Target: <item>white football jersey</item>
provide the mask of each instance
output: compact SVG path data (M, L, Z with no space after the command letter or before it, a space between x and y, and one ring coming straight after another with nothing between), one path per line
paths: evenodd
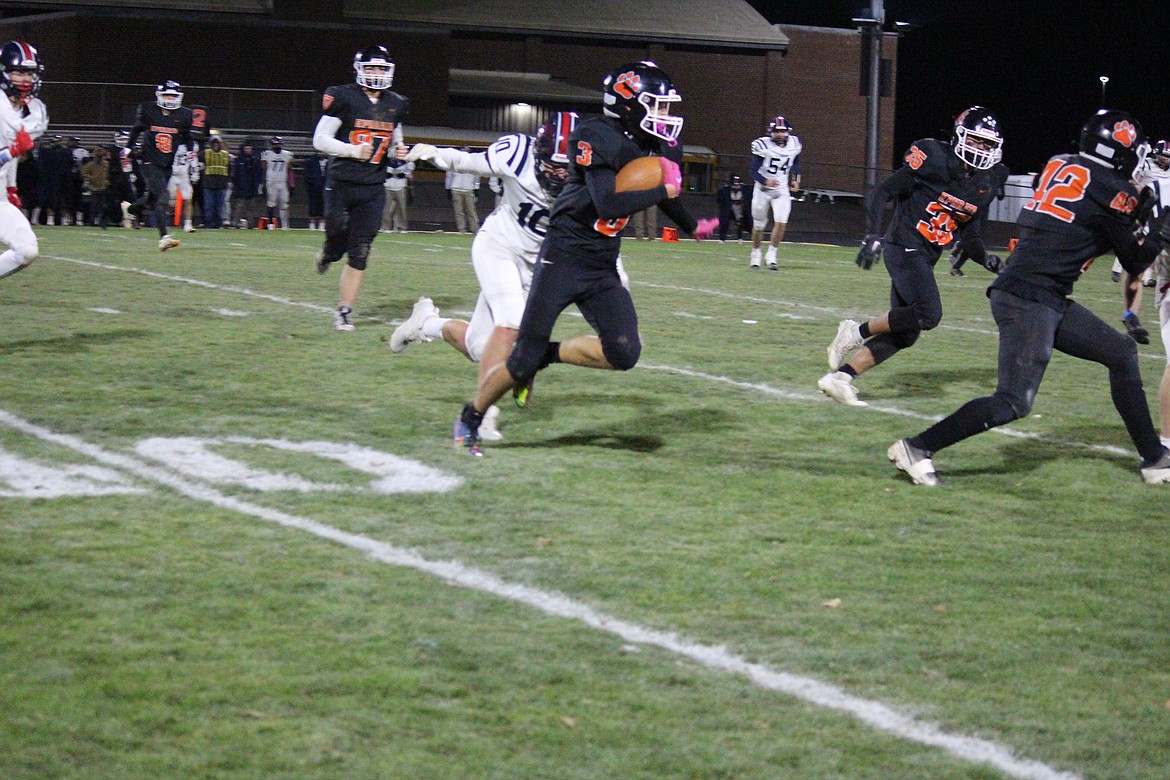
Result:
M14 107L5 94L0 93L0 147L11 145L15 139L16 134L22 125L34 141L47 130L49 120L47 108L39 98L30 98L24 108L28 111ZM0 186L14 186L18 160L11 160L0 172Z
M516 250L530 267L535 263L540 246L547 231L549 214L554 200L545 191L539 183L534 148L534 139L522 134L508 134L497 139L485 152L470 153L451 148L440 148L433 161L443 169L499 178L503 187L499 204L485 220L480 230L489 233L501 243Z
M756 139L751 145L751 154L763 159L760 168L760 173L767 179L776 179L780 181L779 189L787 191L789 187L789 176L796 159L802 151L802 146L798 137L790 134L786 145L782 146L775 143L769 134ZM761 183L756 182L756 187L765 188Z
M282 183L287 183L288 172L293 160L293 155L291 151L283 149L279 152L268 149L261 154L261 160L265 165L265 182Z
M1170 205L1170 170L1163 170L1154 163L1152 159L1147 158L1142 168L1135 173L1134 183L1139 192L1144 188L1150 188L1157 198L1156 214L1163 214Z

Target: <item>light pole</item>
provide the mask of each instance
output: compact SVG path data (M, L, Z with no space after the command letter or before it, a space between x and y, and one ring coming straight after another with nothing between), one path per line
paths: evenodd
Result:
M1101 103L1100 107L1104 109L1106 105L1105 102L1106 86L1110 80L1108 76L1103 75L1099 77L1101 85Z
M851 19L862 34L864 41L867 37L869 41L869 76L866 123L866 144L864 184L866 195L876 186L879 131L881 48L884 19L884 0L870 0L870 16Z

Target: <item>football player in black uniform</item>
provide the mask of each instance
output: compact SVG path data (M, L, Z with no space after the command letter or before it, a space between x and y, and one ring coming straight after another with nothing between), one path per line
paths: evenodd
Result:
M129 211L141 220L145 211L153 211L156 226L160 235L159 250L164 251L179 246L179 242L168 234L168 186L175 154L180 146L184 146L193 159L196 155L191 132L193 117L191 110L182 106L184 94L178 81L167 81L156 87L154 103L139 104L127 146L134 151L140 136L143 140L140 149L142 174L146 184L145 196L136 201Z
M628 370L636 364L641 350L636 311L628 291L623 287L617 268L621 232L633 213L658 205L685 232L699 239L709 238L718 223L716 219L697 221L676 199L681 190L682 149L677 140L684 118L671 114L671 108L681 100L668 75L653 63L644 61L620 66L603 80L604 115L582 119L569 138L569 179L553 206L548 231L540 251L515 346L503 369L484 376L479 384L474 402L466 405L455 425L455 442L467 445L472 454L480 455L478 430L487 409L509 389L527 387L540 369L555 362L613 370ZM616 173L632 160L649 156L659 157L665 183L653 189L615 192ZM560 312L575 303L598 335L579 336L560 343L549 341Z
M847 319L841 322L827 352L830 371L818 381L819 390L834 400L852 406L868 406L858 399L852 379L914 344L922 332L938 326L943 308L933 270L943 250L959 236L969 257L996 273L1001 263L995 255L988 255L980 233L983 218L1010 172L1001 162L1003 139L996 116L978 105L961 113L956 119L951 144L929 138L916 141L904 155L904 165L879 185L866 197L866 234L856 264L868 270L880 256L891 278L890 311L863 324ZM888 199L896 201L893 217L883 237L879 229ZM858 352L843 366L845 359L855 348Z
M1141 475L1148 484L1170 483L1170 452L1161 442L1152 422L1140 374L1136 344L1069 297L1077 279L1096 257L1114 251L1127 271L1137 277L1150 265L1170 236L1170 225L1159 218L1144 242L1135 237L1135 213L1140 199L1130 179L1148 149L1139 124L1124 112L1101 110L1082 127L1078 154L1053 156L1043 171L1033 200L1025 205L1019 218L1020 239L1004 270L989 288L990 307L999 329L998 383L994 394L970 401L948 417L914 437L897 441L888 450L888 457L917 484L936 485L940 482L931 459L937 451L992 428L1028 415L1054 348L1075 357L1107 366L1112 400L1141 456Z
M334 328L341 331L353 331L352 309L360 289L372 243L379 230L385 198L385 167L390 157L404 158L402 122L408 112L408 99L388 89L393 81L394 64L387 49L380 45L371 45L357 52L354 58L355 82L328 88L323 97L323 112L313 135L313 147L335 158L329 166L325 191L326 209L326 235L323 247L316 256L316 271L321 274L348 253L347 264L341 273L339 303L334 316Z

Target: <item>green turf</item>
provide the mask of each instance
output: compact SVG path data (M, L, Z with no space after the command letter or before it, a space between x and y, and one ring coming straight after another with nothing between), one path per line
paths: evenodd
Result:
M150 230L40 229L43 258L0 284L3 413L100 449L87 453L0 424L0 463L117 470L140 494L0 499L0 778L996 778L1013 776L901 738L675 655L366 557L362 552L180 493L151 476L163 468L135 451L148 438L204 437L221 441L214 452L252 467L337 486L334 491L262 491L182 476L199 489L418 552L431 561L457 560L504 580L565 595L609 615L818 680L1080 777L1158 780L1170 765L1170 537L1167 488L1144 486L1101 367L1055 357L1030 418L1011 426L1031 438L988 433L938 455L942 489L915 488L886 461L885 447L995 385L995 338L979 267L962 280L940 274L945 320L914 347L857 382L871 409L841 408L815 392L838 319L884 312L889 291L883 270L859 271L846 248L783 245L779 272L748 271L746 245L624 242L644 346L640 366L620 375L556 365L540 375L529 409L502 408L503 440L476 460L450 444L450 424L475 387L475 367L443 343L419 344L392 356L383 342L420 294L431 296L444 313L468 317L477 293L466 237L436 234L378 237L351 334L331 330L338 270L319 278L311 268L320 232L203 231L162 255ZM384 495L367 489L371 478L336 461L225 440L231 437L348 443L413 460L463 481L452 491ZM1077 299L1116 323L1121 298L1102 259L1079 284ZM1165 359L1157 333L1139 353L1152 406ZM147 476L95 459L94 451L147 464ZM586 331L582 318L565 315L560 336Z

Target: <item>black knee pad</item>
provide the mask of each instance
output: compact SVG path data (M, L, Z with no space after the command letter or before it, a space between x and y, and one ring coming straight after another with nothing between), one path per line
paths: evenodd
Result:
M351 249L348 254L347 265L352 268L363 271L366 269L370 247L370 243L363 243Z
M1034 402L1034 395L1031 397L1001 394L998 390L991 398L995 404L989 427L997 427L1025 417L1030 413Z
M603 353L606 359L615 369L624 371L633 368L640 357L641 345L637 333L630 336L622 336L611 342L602 341L602 347Z

